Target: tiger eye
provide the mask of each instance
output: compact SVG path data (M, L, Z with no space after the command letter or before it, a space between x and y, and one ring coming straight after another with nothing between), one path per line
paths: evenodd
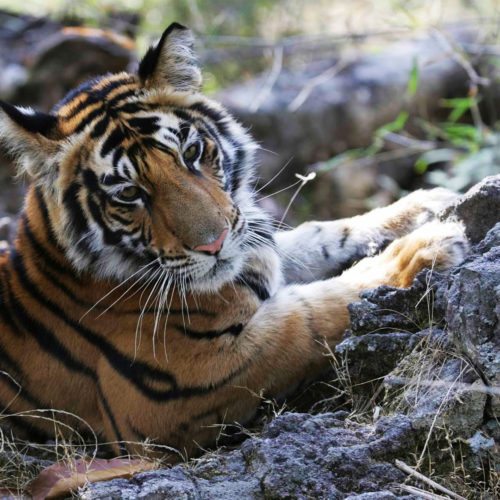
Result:
M138 197L139 195L139 191L137 187L133 186L131 186L124 188L120 193L120 197L125 200L132 200Z
M198 152L198 148L196 144L195 144L191 146L184 152L183 156L184 160L189 161L193 160L196 156Z

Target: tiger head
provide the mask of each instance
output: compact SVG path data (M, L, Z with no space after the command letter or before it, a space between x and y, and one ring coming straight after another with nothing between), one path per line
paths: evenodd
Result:
M33 189L40 193L47 208L49 223L60 246L78 272L91 272L98 279L119 280L154 269L163 269L167 278L198 290L214 290L236 277L249 255L262 245L272 246L272 232L268 218L257 206L250 184L254 171L254 155L257 147L245 130L221 106L200 93L201 73L195 58L191 32L175 22L163 34L159 41L149 49L139 66L137 74L124 73L102 76L86 83L69 93L48 115L1 102L0 133L6 143L18 156L21 170L29 176Z

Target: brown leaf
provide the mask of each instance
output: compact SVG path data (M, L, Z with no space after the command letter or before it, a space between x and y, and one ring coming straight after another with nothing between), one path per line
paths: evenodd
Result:
M117 478L130 478L135 474L156 468L156 464L143 460L136 460L115 458L110 460L101 459L87 460L79 459L75 461L65 462L59 462L52 465L41 471L39 475L33 482L30 487L33 500L42 500L55 498L69 493L89 482L105 481Z

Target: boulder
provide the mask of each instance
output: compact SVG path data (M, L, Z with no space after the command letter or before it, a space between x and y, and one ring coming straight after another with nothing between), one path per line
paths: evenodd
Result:
M489 176L474 186L450 207L445 210L443 216L447 217L453 216L464 222L466 229L467 236L472 243L477 243L483 239L487 233L500 219L500 175Z
M405 474L391 464L393 457L404 456L412 451L415 445L415 434L408 418L402 415L382 419L374 426L359 426L345 420L345 412L316 415L289 413L279 416L264 428L261 436L248 438L238 450L230 451L219 450L208 454L191 466L178 465L168 470L152 471L135 476L133 480L117 480L89 485L81 494L81 498L98 499L197 499L207 498L228 499L305 499L309 498L328 499L373 500L410 498L398 490L397 485L405 480Z
M490 231L482 244L474 249L484 253L473 254L466 262L451 273L449 281L448 302L446 317L449 333L460 352L470 359L489 385L497 389L496 393L492 393L490 410L492 418L500 418L500 394L497 393L500 386L500 223L498 223Z

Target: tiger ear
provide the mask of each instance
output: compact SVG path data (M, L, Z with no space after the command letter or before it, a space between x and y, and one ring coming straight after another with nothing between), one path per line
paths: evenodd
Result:
M56 116L35 111L31 109L12 105L0 100L0 139L6 148L18 158L22 173L26 173L33 178L39 178L48 173L51 164L50 159L57 150L58 140L61 136L58 125L58 121Z
M202 81L201 72L193 49L194 43L194 38L191 31L178 23L172 23L164 32L158 42L150 47L139 66L138 74L143 84L148 88L164 88L169 86L179 91L194 92L200 89Z

